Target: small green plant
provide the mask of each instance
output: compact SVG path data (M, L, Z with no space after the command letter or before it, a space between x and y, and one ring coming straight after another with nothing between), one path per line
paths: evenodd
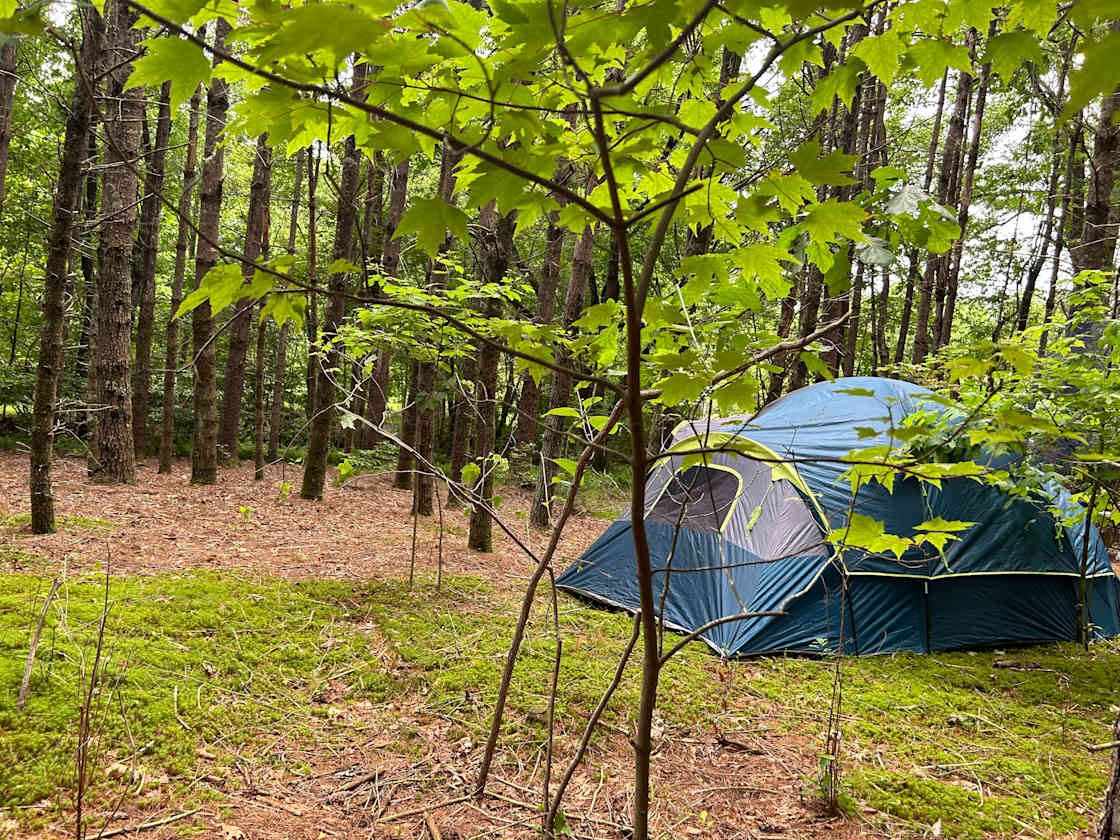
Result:
M279 492L279 503L287 503L289 493L292 487L292 483L286 481L281 484Z
M246 522L250 521L252 509L250 506L242 505L239 508L239 514L242 520Z

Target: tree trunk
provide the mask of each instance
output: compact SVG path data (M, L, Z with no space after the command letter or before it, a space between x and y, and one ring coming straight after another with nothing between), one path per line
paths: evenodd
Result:
M399 447L397 463L394 475L394 488L404 490L412 488L414 483L412 473L415 466L415 460L410 448L414 445L416 437L417 412L418 362L411 360L409 368L408 387L406 401L401 413L400 439L406 445Z
M182 300L190 226L193 189L196 181L198 126L200 98L197 90L191 99L186 152L181 191L177 207L177 213L179 220L175 252L175 260L169 318L166 330L164 376L158 472L164 474L171 472L171 460L174 437L175 394L177 377L179 345L179 320L175 317Z
M191 483L196 484L216 484L218 471L217 436L216 351L213 339L213 321L210 303L206 301L192 311L192 329L194 349L194 424ZM223 187L224 146L219 143L221 133L224 128L229 104L228 83L216 75L212 80L208 92L204 139L195 279L196 288L217 262L217 247ZM232 27L223 18L216 21L215 46L222 47ZM215 68L221 60L215 57Z
M1069 131L1069 147L1067 155L1060 215L1060 219L1056 227L1055 251L1051 267L1050 284L1046 300L1043 324L1049 324L1052 319L1056 304L1061 252L1065 246L1070 213L1076 166L1078 162L1078 152L1081 145L1083 124L1079 114L1073 121ZM1049 329L1041 334L1039 346L1039 355L1045 355L1049 336Z
M245 368L252 325L252 302L242 297L235 305L235 313L230 326L218 443L220 459L236 464L238 458L237 451L245 376ZM255 153L245 232L243 274L247 283L253 280L254 269L250 267L255 264L261 254L269 209L272 151L267 142L267 135L261 135L258 139Z
M283 422L284 399L285 395L286 353L289 334L289 322L286 321L280 329L274 365L273 387L267 458L270 462L278 459L279 443ZM295 254L304 159L305 151L302 147L297 153L291 201L287 247L287 252L290 256Z
M434 490L434 476L429 468L423 464L434 464L436 444L436 402L435 391L437 362L433 359L421 361L418 368L417 451L422 462L416 476L413 509L419 515L430 516L433 512ZM437 197L449 204L453 204L456 180L455 169L460 157L445 144L442 152L440 177L437 189ZM437 291L445 289L447 284L448 267L442 262L442 258L451 245L451 240L448 236L441 247L438 255L429 267L429 289Z
M547 528L551 521L550 504L552 493L552 480L556 473L555 459L562 455L568 419L554 415L546 415L538 466L539 470L535 495L530 514L531 525ZM562 323L566 331L581 315L590 272L594 237L593 229L586 225L573 251L571 275L562 316ZM549 411L569 405L572 383L572 375L565 371L553 371L549 402ZM561 351L557 356L558 364L565 368L573 362L567 353Z
M316 401L315 391L318 381L317 371L316 348L318 342L319 320L318 294L316 290L317 280L317 188L320 170L321 160L314 147L309 146L307 150L308 156L308 283L311 288L308 298L305 327L308 344L308 356L305 373L307 394L305 408L306 417L310 425L313 418Z
M1112 215L1112 196L1117 170L1120 166L1120 127L1114 119L1120 107L1120 86L1114 92L1102 98L1090 165L1080 242L1069 251L1076 272L1087 270L1109 271L1112 267L1117 235L1115 228L1110 226ZM1120 31L1120 20L1112 25L1113 31Z
M556 214L552 214L546 234L544 259L537 291L537 305L534 322L542 325L552 323L555 316L557 290L560 273L560 263L567 229L556 224ZM517 421L513 437L514 444L527 445L534 440L540 419L540 386L534 377L527 372L522 375L522 387L518 405Z
M315 357L318 362L315 390L315 408L310 427L308 449L300 494L303 499L321 499L323 494L334 414L335 389L333 376L340 366L341 354L334 340L345 315L346 302L344 297L348 287L346 272L334 272L329 279L330 297L325 311L322 334L322 349ZM331 261L349 260L352 252L357 209L360 156L354 136L346 139L341 168L336 225ZM354 89L360 91L364 85L365 64L355 67Z
M267 320L260 320L257 326L257 336L254 359L254 481L263 481L265 474L265 433L264 362L267 340ZM260 232L260 255L266 262L269 256L270 238L270 219L271 189L270 178L266 178L266 194L264 198L264 223ZM271 172L271 149L262 145L269 158L269 176Z
M944 284L939 282L944 255L930 255L927 259L921 282L912 356L912 363L922 364L939 335L938 310L943 312L944 298ZM946 132L946 138L938 178L937 201L944 206L949 199L951 181L959 166L967 110L971 101L973 82L972 75L961 70L959 74L954 106Z
M132 413L133 421L134 450L137 458L144 458L148 449L148 427L150 396L151 358L155 310L156 261L159 249L160 219L163 205L161 199L165 174L165 164L171 128L170 100L170 82L165 82L161 89L158 105L154 146L148 155L138 236L139 259L134 259L135 280L133 287L135 299L139 304L139 316L136 323L136 342Z
M79 380L87 383L91 381L91 360L93 339L96 278L96 263L94 255L97 251L93 246L93 226L99 207L98 177L94 168L98 155L95 131L89 130L88 137L87 165L85 169L85 195L82 203L82 223L78 233L80 240L79 248L80 252L79 263L83 281L83 302L81 324L75 361L75 369ZM77 432L78 438L84 441L89 439L91 415L89 405L84 405L80 414Z
M143 88L123 89L132 69L129 62L110 69L106 81L105 133L106 139L99 260L100 266L96 312L97 340L93 359L96 385L95 402L98 412L91 452L96 465L93 479L105 483L135 483L135 455L132 425L131 366L132 281L131 266L137 223L136 200L138 181L134 166L139 158L140 126L143 113ZM137 32L132 27L133 15L123 0L115 0L108 7L107 40L113 55L128 55L135 50Z
M477 377L477 361L474 357L464 356L460 362L457 378L456 397L453 408L453 426L450 457L449 475L453 482L461 482L463 469L467 464L475 418L474 383ZM463 497L449 488L446 508L457 509L467 503Z
M469 521L468 546L471 550L486 553L492 551L492 518L488 508L493 496L493 454L495 442L496 401L499 355L498 347L483 342L478 349L478 368L476 381L477 427L475 458L481 470L480 477L475 486L475 494L481 498L481 504L473 505ZM479 283L500 283L508 267L514 215L499 216L492 205L481 213L480 225L483 229L478 266ZM485 318L495 318L501 313L501 300L489 297L482 305L482 312Z
M11 41L0 48L0 220L2 220L6 190L6 174L12 131L12 122L15 90L18 79L17 68L18 42Z
M56 527L51 471L57 390L63 362L66 269L82 181L82 164L87 151L92 102L91 92L84 79L95 78L94 68L101 49L101 18L91 6L80 10L83 34L79 69L67 118L47 246L42 325L32 415L29 489L32 533L53 533Z
M950 341L958 292L960 270L964 243L969 217L975 176L981 144L982 131L987 95L991 78L991 62L986 62L982 68L972 121L970 142L966 160L963 167L963 183L960 191L957 222L962 232L953 245L945 294L945 302L938 342L938 346L947 346ZM994 19L988 34L989 39L995 36L998 28L998 21Z

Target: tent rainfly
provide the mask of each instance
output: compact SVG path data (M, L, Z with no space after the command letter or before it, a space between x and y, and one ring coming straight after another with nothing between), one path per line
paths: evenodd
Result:
M944 479L940 489L913 479L897 480L892 493L876 483L863 486L853 498L843 459L854 449L900 444L892 433L905 417L918 410L942 410L928 390L899 380L853 376L806 387L782 397L751 418L736 417L681 424L646 481L646 515L655 590L666 626L689 634L714 623L700 635L718 654L729 656L783 651L817 653L840 650L853 654L940 650L1077 639L1084 541L1088 539L1086 578L1091 632L1096 638L1120 635L1120 585L1096 528L1060 527L1041 505L1010 497L994 487L965 478ZM557 580L562 589L601 604L634 611L640 606L630 519L625 513ZM943 557L928 544L911 547L899 557L838 549L826 535L844 526L854 511L884 523L886 533L912 538L918 525L936 518L974 523L945 546ZM702 464L685 464L685 452L700 447L713 450ZM1064 491L1056 490L1054 499L1063 507L1075 504ZM743 613L783 613L717 623Z

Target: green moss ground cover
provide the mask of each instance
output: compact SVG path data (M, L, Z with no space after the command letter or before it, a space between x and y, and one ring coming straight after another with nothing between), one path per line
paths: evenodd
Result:
M113 578L98 701L102 764L139 757L175 780L189 776L200 744L229 749L281 731L294 739L314 737L308 719L326 720L321 695L331 676L345 672L348 694L333 703L408 701L409 714L442 715L456 723L450 738L468 736L477 744L486 730L515 611L510 595L473 576L446 579L440 592L425 578L412 590L398 580L368 584L269 580L230 573ZM1088 753L1084 745L1107 740L1120 674L1120 647L1110 642L1086 652L1070 645L993 652L864 658L843 663L844 792L919 835L940 819L944 837L1068 836L1088 824L1103 786L1108 756ZM71 787L79 689L89 677L104 591L100 573L69 579L49 611L25 715L14 709L27 646L50 581L41 575L11 574L0 576L0 803L11 807L48 799L66 808ZM670 733L683 728L708 734L767 723L771 738L789 732L818 745L824 732L833 670L828 660L781 658L724 663L694 644L669 665L663 676L661 713ZM608 680L631 628L629 616L599 611L560 597L564 654L557 711L561 729L572 738ZM537 605L511 697L507 742L529 751L544 741L543 716L555 649L546 596ZM637 670L632 666L606 719L612 727L628 729L637 700ZM813 790L814 761L803 767L807 792ZM373 651L386 641L393 649L393 663ZM402 739L401 752L419 749Z

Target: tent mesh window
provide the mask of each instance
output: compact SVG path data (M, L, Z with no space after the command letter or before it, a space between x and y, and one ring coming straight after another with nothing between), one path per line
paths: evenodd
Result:
M726 469L710 468L706 466L694 466L674 474L647 515L647 520L665 523L708 533L719 533L739 496L741 480L737 474Z

